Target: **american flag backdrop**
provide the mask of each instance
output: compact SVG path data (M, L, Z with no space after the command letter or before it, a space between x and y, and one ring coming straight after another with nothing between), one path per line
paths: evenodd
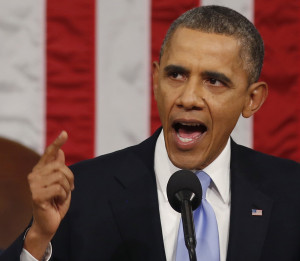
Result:
M267 101L259 112L252 118L247 120L241 119L233 134L234 139L239 143L273 155L300 161L300 0L201 0L0 0L0 136L15 140L41 153L46 145L50 142L64 129L69 132L69 141L64 147L68 164L138 143L147 137L160 125L151 85L151 62L158 59L159 49L167 29L172 21L186 10L201 5L216 4L230 7L243 14L254 23L261 33L265 42L266 53L263 71L261 79L269 83L269 96Z

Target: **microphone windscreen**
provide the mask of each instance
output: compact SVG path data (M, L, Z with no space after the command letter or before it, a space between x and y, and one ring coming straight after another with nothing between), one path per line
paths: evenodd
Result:
M198 178L192 171L186 170L179 170L172 175L168 182L167 187L167 194L169 202L173 209L174 209L178 212L181 212L181 201L178 197L178 192L187 192L194 193L195 195L192 200L191 203L193 211L194 210L200 205L202 197L202 187L200 182Z

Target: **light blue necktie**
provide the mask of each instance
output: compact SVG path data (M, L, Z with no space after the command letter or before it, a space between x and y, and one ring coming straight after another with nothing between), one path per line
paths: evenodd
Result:
M211 206L206 199L206 193L207 189L210 184L211 180L209 176L203 171L198 171L196 174L199 179L202 186L202 201L200 206L194 212L194 217L195 231L197 243L196 248L197 257L197 261L220 261L219 238L218 229L215 214ZM189 255L187 249L185 245L183 229L181 220L178 235L178 241L177 246L176 261L189 261Z

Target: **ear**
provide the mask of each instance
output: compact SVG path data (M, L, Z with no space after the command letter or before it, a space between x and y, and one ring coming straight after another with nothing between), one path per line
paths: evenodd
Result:
M243 117L248 118L258 111L265 101L267 97L268 93L268 87L266 83L264 82L257 82L250 85L247 92L248 92L244 107L242 113Z
M153 61L152 67L152 71L153 83L153 87L155 100L157 100L157 92L159 84L159 64L156 60L154 63Z

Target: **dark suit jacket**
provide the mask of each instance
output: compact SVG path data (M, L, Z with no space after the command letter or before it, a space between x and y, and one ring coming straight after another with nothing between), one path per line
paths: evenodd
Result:
M71 206L57 233L52 242L53 246L53 260L85 261L90 260L134 260L165 261L165 256L159 212L156 184L154 170L154 150L159 131L141 144L126 149L73 165L71 168L75 175L75 189L72 195ZM231 168L231 217L227 261L249 261L268 260L293 261L300 260L300 165L294 162L269 156L238 145L232 142ZM18 260L19 255L22 248L22 238L19 238L9 250L3 255L1 260ZM262 209L263 216L252 216L251 209Z

